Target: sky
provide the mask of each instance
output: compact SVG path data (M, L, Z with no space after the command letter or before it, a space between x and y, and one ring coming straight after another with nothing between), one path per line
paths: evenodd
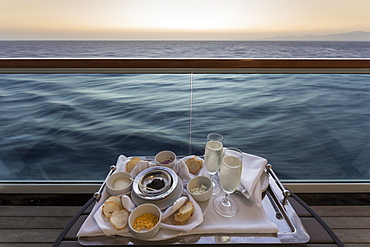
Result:
M0 0L0 40L258 40L281 35L304 35L309 34L320 35L359 31L370 32L370 0Z

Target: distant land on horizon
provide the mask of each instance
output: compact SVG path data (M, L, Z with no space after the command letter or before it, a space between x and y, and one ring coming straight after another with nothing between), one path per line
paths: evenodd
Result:
M292 35L286 36L277 36L268 38L265 40L276 41L370 41L370 32L358 31L352 31L354 32L339 33L335 34L321 35L315 35L309 34L301 36Z

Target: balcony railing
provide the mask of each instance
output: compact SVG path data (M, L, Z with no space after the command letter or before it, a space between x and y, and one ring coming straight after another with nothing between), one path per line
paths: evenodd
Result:
M208 73L257 73L261 74L272 73L332 73L339 74L343 73L348 74L354 73L358 74L365 73L370 73L370 59L90 59L0 59L0 73Z
M293 94L283 94L266 104L266 95L272 94L276 91L265 91L271 84L283 82L285 76L297 86L300 80L307 84L311 83L311 78L315 81L323 81L327 80L334 84L340 84L344 82L342 76L350 76L352 80L362 79L362 88L351 94L351 98L342 98L342 104L349 104L346 109L350 109L349 117L353 124L352 133L363 131L361 140L347 149L346 144L337 145L335 140L339 138L349 142L348 138L345 134L331 137L332 131L327 129L327 125L333 123L336 119L331 119L327 124L325 115L321 112L312 111L310 107L321 106L318 102L312 106L301 103L288 106L295 110L288 114L302 115L306 114L304 118L294 118L287 122L293 126L305 120L305 125L310 127L307 131L307 137L311 132L320 131L318 138L323 143L310 143L311 146L324 146L316 150L333 150L319 166L325 166L326 162L342 163L340 168L350 176L325 179L299 179L283 178L287 168L279 168L280 164L272 164L277 166L276 170L280 173L283 181L295 191L352 192L369 192L370 173L366 174L366 169L370 171L370 166L360 168L354 173L346 172L345 167L357 169L352 163L361 155L361 159L366 160L365 149L370 146L369 141L364 140L369 135L367 131L368 113L355 110L356 106L350 104L361 91L363 97L369 95L370 87L370 59L98 59L25 59L0 59L0 83L3 76L20 75L26 74L31 76L41 74L58 75L58 80L63 80L63 76L68 76L77 74L94 76L95 74L166 75L186 76L179 79L180 83L186 90L186 96L182 96L181 100L178 105L183 111L181 118L187 120L183 129L189 132L185 137L199 154L203 141L194 130L203 127L201 123L196 122L202 115L207 114L223 104L222 113L232 110L239 111L246 108L245 112L251 113L243 119L246 126L237 130L238 126L229 127L249 136L255 135L263 123L256 121L247 122L252 118L260 118L273 119L271 128L277 128L273 125L277 119L288 116L283 108L275 107L280 98L289 98ZM81 193L95 189L100 182L96 179L78 181L71 179L53 181L53 179L45 181L38 179L26 181L4 180L2 188L8 191L23 191L25 183L34 185L35 191L46 193L52 188L56 192L75 191L76 185ZM238 110L226 108L229 102L225 94L219 105L215 104L205 113L205 108L199 108L199 100L206 104L209 98L203 99L202 93L223 94L223 88L215 85L210 89L205 89L218 79L220 85L226 85L232 80L235 93L240 96L246 91L238 91L237 83L246 84L253 84L253 98L255 105L251 108L246 102L240 102ZM254 137L245 148L253 151L263 149L263 142L257 144L258 137ZM288 127L276 132L282 134L279 138L283 140L290 135L295 135ZM336 102L325 102L326 94L317 96L329 107L335 107ZM4 129L3 133L6 137L21 138L21 134L15 137ZM248 101L249 97L234 97L233 101L244 100ZM272 116L273 111L282 111L280 117ZM12 167L7 161L2 161L3 167ZM294 93L299 95L301 88L293 88ZM308 76L303 78L291 77L296 74ZM293 165L299 159L299 154L295 153L298 158L291 161ZM247 75L268 76L261 78L255 78ZM274 74L283 75L275 81ZM64 109L63 118L68 114L68 109ZM251 146L254 142L258 147L254 150ZM235 75L242 76L237 80L233 81ZM177 128L179 124L175 123L169 126ZM332 139L333 143L326 143L327 138ZM330 88L323 88L330 95ZM266 84L259 84L264 80L269 80ZM169 104L175 104L176 96ZM135 82L139 88L141 80ZM281 93L281 88L277 87L277 93ZM17 119L22 119L25 115L19 115ZM149 99L147 104L152 103L153 98ZM275 152L274 148L265 154ZM146 82L150 82L151 77L147 77ZM351 90L351 85L347 86L346 90ZM343 94L338 94L337 98L341 98ZM27 154L27 159L34 156ZM183 108L184 102L189 105ZM226 133L232 131L225 128ZM48 188L45 184L53 185ZM357 121L351 117L358 117ZM266 142L273 141L267 138ZM331 110L325 108L324 112ZM219 117L225 118L226 114ZM261 106L257 104L258 99ZM144 96L139 94L139 98ZM161 106L161 101L157 107ZM337 75L341 77L332 77ZM365 104L369 102L364 100Z

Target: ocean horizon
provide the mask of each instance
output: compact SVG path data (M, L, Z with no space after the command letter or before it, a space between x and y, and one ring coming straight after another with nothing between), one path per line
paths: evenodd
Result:
M105 41L101 40L89 41L76 41L72 40L62 41L42 41L0 41L0 58L25 58L23 57L36 58L115 58L370 58L370 41Z

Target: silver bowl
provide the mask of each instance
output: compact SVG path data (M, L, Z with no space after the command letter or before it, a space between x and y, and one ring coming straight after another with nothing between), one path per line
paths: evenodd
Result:
M172 193L176 187L178 183L178 176L171 168L155 166L144 170L137 175L135 179L136 183L133 183L133 191L139 198L152 201L164 199ZM161 188L156 190L149 190L143 186L150 187L149 184L155 179L159 179L163 181L165 185Z

